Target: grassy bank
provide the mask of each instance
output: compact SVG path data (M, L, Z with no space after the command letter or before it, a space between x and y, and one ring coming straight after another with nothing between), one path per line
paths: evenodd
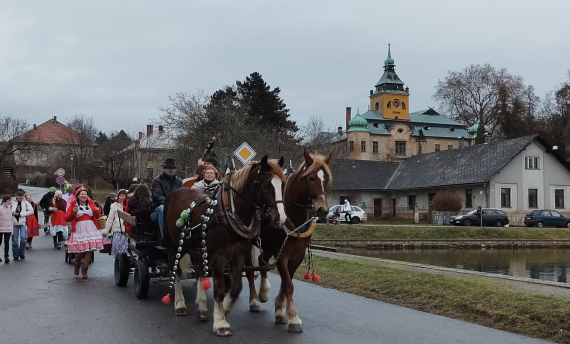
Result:
M92 190L93 199L99 201L102 206L105 202L110 193L112 192L116 193L116 191L114 190Z
M457 227L453 226L445 227L421 226L416 227L400 226L371 226L349 225L319 225L314 232L312 237L315 239L355 239L370 240L393 239L531 239L570 239L570 229L562 228L537 228L515 227Z
M570 299L558 296L548 296L509 289L490 279L480 278L458 278L414 271L402 267L384 266L376 262L351 259L343 260L315 257L315 263L317 274L322 277L321 285L370 298L419 310L479 324L485 326L533 337L564 343L570 343ZM301 268L296 274L295 278L302 279L306 271Z

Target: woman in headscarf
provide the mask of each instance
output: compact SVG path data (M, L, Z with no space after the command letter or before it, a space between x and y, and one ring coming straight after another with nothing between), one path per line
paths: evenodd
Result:
M32 194L26 195L26 199L34 209L34 214L27 216L27 240L26 249L32 249L32 243L33 237L39 236L39 227L38 216L37 205L33 201Z
M65 217L66 206L67 204L65 200L63 200L63 195L61 191L57 190L50 206L49 210L52 212L50 218L50 233L53 237L53 243L55 249L61 249L61 243L67 235L67 223L64 217Z
M116 201L111 205L108 217L106 221L106 227L102 231L103 238L111 234L113 238L112 240L111 253L112 256L126 252L128 248L128 239L126 235L125 222L119 218L118 210L124 211L126 205L127 191L123 189L119 191Z
M87 273L91 258L92 251L99 250L103 248L102 238L98 228L97 220L100 216L101 212L100 208L95 206L94 202L87 197L87 189L83 186L80 187L76 186L76 194L77 200L72 201L65 215L65 220L71 222L71 235L68 242L68 251L75 254L75 265L74 274L78 276L80 267L83 279L88 279Z

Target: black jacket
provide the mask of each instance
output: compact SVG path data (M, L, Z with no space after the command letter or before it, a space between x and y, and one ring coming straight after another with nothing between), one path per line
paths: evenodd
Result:
M173 191L182 187L182 181L179 177L175 176L170 176L163 172L163 173L153 179L151 186L152 199L152 203L153 209L159 206L164 204L165 198Z
M106 201L103 208L103 212L105 216L108 216L109 214L111 205L115 200L114 198L109 196L110 197L107 197Z
M49 215L51 212L49 209L51 203L54 196L54 193L47 192L42 198L39 203L40 206L44 212L45 213Z

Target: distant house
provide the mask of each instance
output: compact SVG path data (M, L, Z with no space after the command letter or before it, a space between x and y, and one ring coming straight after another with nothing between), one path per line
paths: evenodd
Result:
M18 144L31 149L25 149L14 154L15 161L17 166L17 174L20 179L35 173L46 173L51 174L64 163L69 164L69 156L70 146L79 145L79 139L76 133L68 127L58 121L56 115L53 118L39 125L34 124L32 129L15 139Z
M143 182L150 182L154 177L162 172L162 164L167 157L170 157L174 149L174 144L172 139L164 129L162 125L158 125L158 131L154 131L153 125L147 125L147 129L146 136L143 132L139 132L139 138L132 144L123 150L123 153L131 165L133 171L136 171L136 176Z
M534 135L514 139L430 153L410 158L402 162L381 162L358 160L336 160L330 165L334 178L331 186L333 191L328 193L329 205L340 204L346 198L357 205L364 204L370 217L410 217L416 203L419 210L430 217L432 211L431 202L437 191L447 188L457 191L462 197L464 212L481 206L501 209L508 213L512 221L522 223L521 215L534 209L549 208L565 213L570 213L570 164L566 161L540 136Z

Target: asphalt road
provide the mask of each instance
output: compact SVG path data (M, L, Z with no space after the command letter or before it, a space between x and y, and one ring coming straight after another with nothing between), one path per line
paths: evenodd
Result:
M376 301L295 280L295 302L304 326L304 332L300 334L288 333L286 325L274 325L273 304L279 282L279 276L270 273L272 297L260 313L249 313L247 291L243 291L228 319L234 335L228 338L218 338L212 334L212 321L203 324L195 318L194 300L196 287L195 281L183 282L184 293L188 306L189 317L174 316L173 304L166 306L160 301L168 289L168 283L152 284L147 300L135 299L131 275L127 288L114 285L112 257L98 253L89 271L89 280L83 280L73 275L73 268L64 262L64 251L53 249L51 237L42 235L34 240L33 249L27 251L25 260L0 265L0 343L239 343L427 343L542 343L542 341ZM213 306L211 288L207 293L210 314Z

